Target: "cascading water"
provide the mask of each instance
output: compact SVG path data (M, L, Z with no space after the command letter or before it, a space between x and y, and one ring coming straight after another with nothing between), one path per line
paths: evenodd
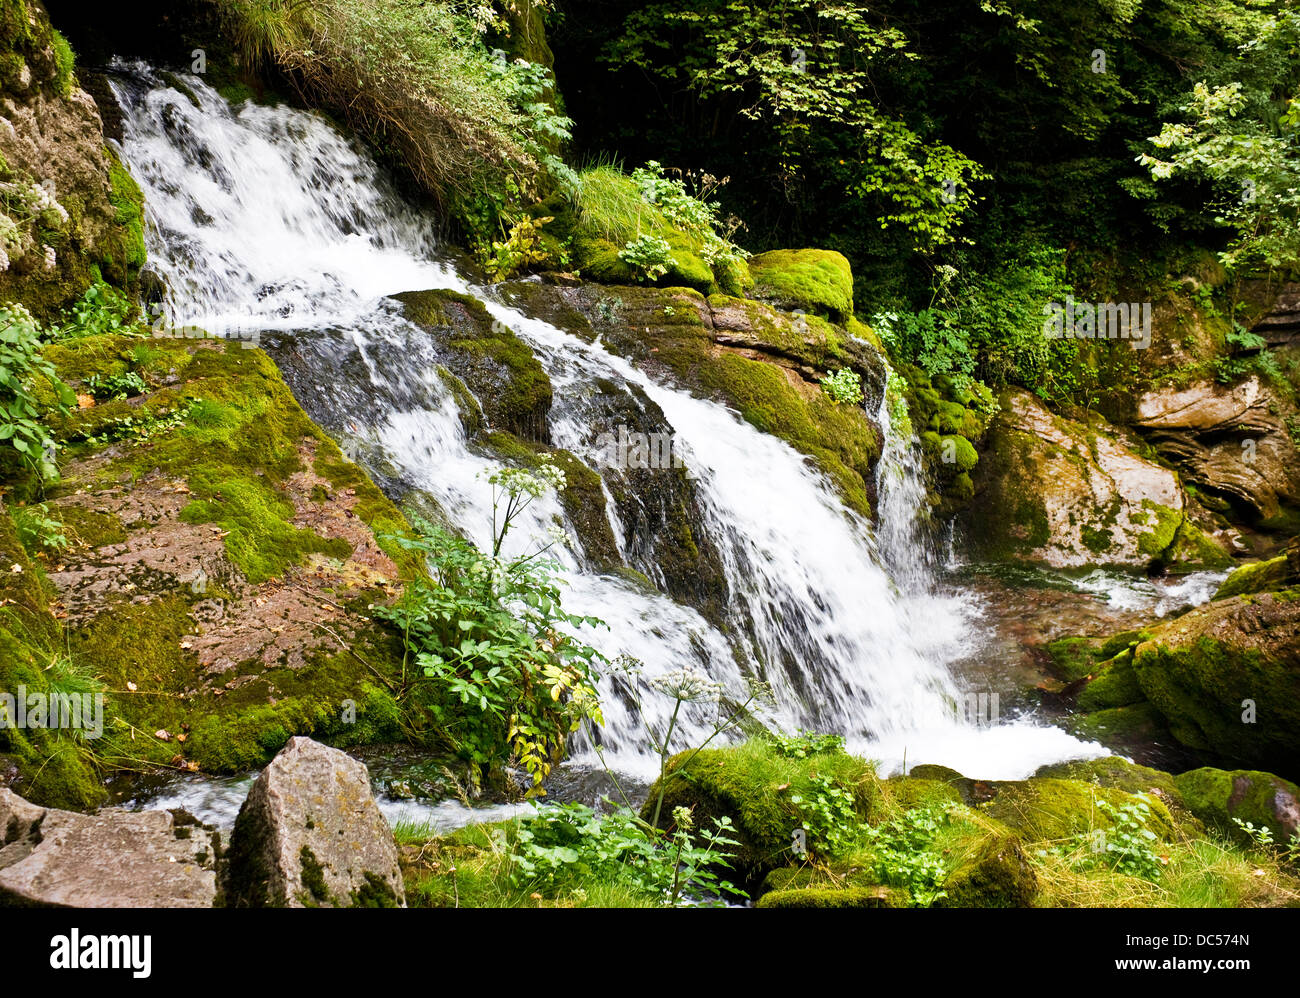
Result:
M593 568L577 542L556 548L567 580L566 609L600 617L610 626L586 636L610 658L625 653L642 661L646 678L693 662L738 695L750 675L764 678L775 691L774 723L848 733L852 746L889 764L901 758L949 763L984 777L1023 776L1045 761L1097 753L1058 730L1025 720L988 727L969 724L958 711L963 695L948 666L980 641L979 611L971 599L938 586L913 514L924 494L914 443L891 431L879 469L880 521L875 529L844 507L828 482L788 445L756 430L724 406L654 381L628 361L505 304L492 290L472 286L438 255L432 222L398 199L368 156L315 115L282 107L230 106L200 79L185 78L194 98L169 88L139 65L121 68L115 88L125 113L123 153L146 195L151 265L167 281L166 315L174 325L199 324L214 334L255 338L274 356L305 409L391 492L415 502L426 496L481 547L490 543L490 489L482 478L500 465L472 449L428 334L406 319L389 294L437 287L472 294L530 345L552 379L555 395L549 429L554 442L599 468L602 427L585 418L595 384L611 385L660 409L692 480L705 531L721 561L727 593L724 621L710 620L678 600ZM649 762L647 743L615 680L603 680L606 726L599 736L608 760L626 771L642 771ZM555 498L533 504L506 544L515 552L566 515ZM628 537L611 500L605 513L628 565L656 580L656 567ZM672 704L648 691L643 698L649 720L661 730ZM681 745L707 729L708 719L697 710L686 720ZM574 760L580 765L592 746L580 742ZM881 402L881 424L890 429L888 406Z

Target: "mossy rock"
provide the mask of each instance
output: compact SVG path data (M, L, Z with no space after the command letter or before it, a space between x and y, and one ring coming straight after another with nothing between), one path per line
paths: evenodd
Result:
M1273 771L1300 772L1300 587L1280 591L1215 600L1152 629L1152 638L1133 649L1133 670L1146 698L1163 714L1172 733L1184 746Z
M660 820L661 827L671 825L673 810L679 806L693 809L695 827L711 827L712 818L730 817L735 827L736 855L731 865L739 879L750 884L760 883L767 872L793 859L792 834L806 820L792 796L809 796L814 776L829 777L852 795L856 816L866 822L880 803L881 793L873 768L865 761L842 752L824 753L802 760L783 757L765 741L757 738L736 747L678 754L668 761ZM661 784L656 780L641 811L643 819L652 821Z
M770 251L750 258L748 266L754 281L754 298L772 301L784 308L805 310L825 315L838 322L845 322L853 313L853 277L849 261L839 252L817 249L786 249Z
M873 908L908 908L908 896L906 891L895 888L876 886L872 887L844 887L800 888L770 891L762 895L754 907L764 909L850 909Z
M1015 908L1030 907L1038 893L1038 879L1033 867L1026 858L1020 836L1007 832L989 834L979 841L976 847L960 860L944 882L943 889L945 896L935 901L935 908Z
M1071 715L1064 723L1065 728L1081 739L1099 742L1109 748L1124 751L1155 743L1167 743L1175 741L1164 716L1150 703L1144 701L1133 705Z
M958 805L964 803L962 794L956 785L946 779L929 779L916 776L914 770L912 775L906 777L900 776L891 777L886 783L885 787L892 802L906 810L917 808L942 808L948 805Z
M531 440L548 442L547 419L554 393L547 373L529 348L509 327L494 319L479 300L447 289L400 293L394 297L404 304L407 318L435 336L444 350L443 363L474 394L490 427Z
M1022 781L991 782L987 785L994 794L993 798L980 806L981 812L1004 823L1022 834L1029 841L1051 841L1065 839L1100 828L1110 828L1113 822L1097 806L1098 799L1118 808L1140 802L1138 796L1122 791L1066 779L1035 778ZM1173 834L1174 824L1166 806L1155 797L1145 800L1150 812L1146 828L1166 840Z
M1213 599L1216 600L1275 590L1284 587L1293 575L1286 554L1272 559L1244 565L1234 570L1215 592Z
M1051 661L1053 673L1066 682L1072 682L1086 677L1092 673L1101 659L1099 654L1102 643L1101 639L1077 636L1069 636L1049 642L1045 649Z
M1116 755L1103 758L1050 764L1039 768L1033 775L1037 778L1054 778L1084 782L1133 794L1157 794L1174 802L1181 801L1175 783L1175 777L1164 771L1136 764Z
M874 467L881 451L878 433L860 407L836 405L801 373L781 364L753 358L746 352L722 348L715 340L709 300L688 289L610 288L584 291L585 313L608 347L648 369L659 371L696 394L728 402L754 427L779 437L813 459L838 488L845 502L865 515L872 515L868 483L874 483Z
M1200 819L1241 844L1250 844L1250 836L1235 824L1234 819L1270 829L1277 844L1288 844L1300 830L1300 787L1271 773L1243 770L1227 771L1208 767L1188 771L1173 778L1187 808Z
M1076 701L1079 709L1085 711L1093 711L1127 706L1141 702L1146 698L1132 664L1132 651L1126 650L1100 666L1095 676L1079 693Z

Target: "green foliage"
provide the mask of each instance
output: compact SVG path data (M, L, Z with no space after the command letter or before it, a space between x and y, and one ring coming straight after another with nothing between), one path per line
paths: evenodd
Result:
M505 280L520 270L547 262L550 258L549 251L542 242L542 227L547 223L553 221L552 217L531 218L527 217L512 225L505 241L494 240L491 244L491 254L484 261L484 267L494 282Z
M62 550L68 547L68 541L63 523L50 515L50 511L46 502L37 505L17 507L12 510L12 518L21 544L29 554L34 554L43 549L54 551Z
M449 2L413 3L400 0L218 0L237 48L247 66L276 66L317 102L337 111L384 150L393 154L425 190L453 209L473 242L486 251L519 220L521 209L552 185L571 190L576 178L557 153L568 138L571 121L554 107L550 70L541 64L494 55L487 35L506 26L487 6L471 7Z
M646 234L642 234L629 241L618 253L618 257L630 265L638 281L653 282L666 274L674 262L670 245L662 237Z
M851 369L842 369L818 379L823 391L835 405L845 404L857 406L862 404L864 398L861 380L861 376Z
M92 375L86 379L85 383L92 396L99 400L122 399L138 395L147 390L147 385L142 376L135 371L120 374L104 375Z
M817 774L811 778L809 788L806 792L790 794L789 801L795 806L801 819L800 825L807 834L807 845L810 850L825 856L836 856L851 843L859 829L859 821L856 811L856 797L851 790L831 776Z
M718 874L728 866L731 826L729 818L715 819L713 827L694 835L688 813L675 814L675 832L661 839L626 809L602 815L579 803L542 807L531 817L520 821L513 855L512 880L518 885L557 894L593 878L612 878L664 905L725 905L728 898L743 899L747 895Z
M872 324L893 359L920 367L931 378L946 376L958 392L988 393L978 382L997 388L1007 384L1023 385L1047 400L1073 398L1090 385L1081 380L1078 340L1048 338L1043 333L1044 308L1049 302L1062 301L1071 290L1065 279L1061 254L1042 247L1028 247L980 272L947 265L937 267L931 305L918 312L886 311L873 316Z
M56 390L58 408L65 410L74 400L72 392L56 375L53 365L42 357L41 328L22 305L11 303L0 307L0 448L16 452L21 461L44 479L57 478L57 467L53 461L54 440L41 418L45 411L32 392L32 383L37 377L45 380Z
M835 734L820 734L812 732L802 731L797 735L787 735L780 733L773 733L769 737L773 750L783 757L795 759L806 759L813 756L844 751L845 737Z
M950 813L947 809L915 808L892 820L876 826L864 826L862 832L872 848L878 877L881 883L908 888L914 907L928 907L947 895L941 888L949 872L949 866L943 855L933 847L934 840L951 821Z
M1138 799L1127 803L1116 804L1101 798L1096 801L1097 809L1110 820L1110 828L1100 828L1076 837L1056 848L1059 853L1071 857L1076 868L1085 869L1103 866L1124 875L1154 881L1160 878L1164 862L1153 846L1159 841L1157 834L1147 827L1152 812L1148 805L1139 794Z
M411 579L396 606L374 608L375 616L395 626L432 692L432 716L461 755L486 770L512 760L526 769L533 781L529 794L543 794L542 782L562 755L568 737L585 720L602 723L593 670L604 660L599 652L572 636L573 629L602 621L565 612L561 605L557 563L543 556L551 545L507 559L501 556L501 545L518 515L536 498L563 481L559 470L544 465L541 472L509 468L490 477L494 491L494 552L485 556L471 542L432 524L422 524L419 536L394 535L385 539L428 560L429 576Z
M132 331L133 323L129 321L133 308L128 298L105 282L97 281L86 290L78 301L69 306L52 330L55 339L64 340Z
M1243 72L1240 79L1199 80L1179 110L1184 121L1165 123L1159 134L1149 138L1156 153L1144 153L1138 158L1157 182L1179 178L1210 183L1212 192L1207 208L1214 224L1232 229L1235 237L1220 257L1225 266L1293 266L1300 262L1300 160L1295 149L1300 137L1300 97L1296 97L1294 54L1300 44L1300 16L1290 10L1267 16L1240 50L1258 66L1274 69L1274 73Z

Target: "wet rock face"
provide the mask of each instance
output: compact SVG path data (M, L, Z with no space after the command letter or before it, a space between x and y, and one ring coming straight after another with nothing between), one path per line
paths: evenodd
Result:
M366 766L342 752L302 737L294 737L256 780L236 822L222 880L225 905L235 907L394 907L406 904L393 834L373 798Z
M220 835L182 812L107 810L91 815L37 807L8 790L0 789L0 905L30 905L77 908L132 907L175 908L212 907L216 894L216 864Z
M1012 391L1003 396L1001 412L990 429L987 457L981 462L970 516L974 545L986 555L1063 568L1098 565L1135 567L1217 565L1227 561L1226 545L1206 535L1192 520L1192 511L1176 474L1140 456L1111 426L1089 426L1054 415L1027 392Z
M1291 345L1300 342L1300 284L1295 282L1282 285L1272 310L1266 315L1252 328L1252 332L1263 337L1270 347Z
M1253 377L1232 387L1202 382L1181 390L1160 387L1139 398L1135 426L1163 456L1177 466L1189 483L1210 494L1222 497L1252 518L1264 520L1277 516L1282 506L1300 503L1300 458L1278 413L1277 401L1259 379Z

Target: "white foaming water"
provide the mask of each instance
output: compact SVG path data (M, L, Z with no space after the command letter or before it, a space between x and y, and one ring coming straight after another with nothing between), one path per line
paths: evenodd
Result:
M880 473L880 529L845 509L827 480L785 442L759 432L725 407L653 381L626 360L500 303L436 259L431 223L397 199L367 156L314 115L286 108L230 107L200 80L187 78L199 106L135 68L117 88L126 112L124 154L147 197L151 263L170 283L169 318L229 333L247 328L293 330L294 349L322 359L300 401L322 422L331 414L375 447L407 488L432 496L453 522L483 548L490 543L491 491L483 477L501 465L473 451L423 333L381 298L403 290L445 288L473 294L532 346L554 384L557 403L550 429L556 443L595 463L597 429L566 413L560 402L581 396L596 379L639 388L662 411L692 478L708 537L720 554L728 590L725 630L667 596L589 569L579 544L556 547L567 583L566 610L600 617L610 625L583 635L611 658L624 652L641 660L646 678L695 663L742 699L748 675L765 679L776 693L774 723L846 733L854 747L884 761L939 761L983 777L1024 776L1043 762L1099 754L1099 749L1027 720L988 728L965 723L957 710L962 695L947 666L981 640L978 609L970 598L935 587L930 557L913 520L924 493L914 444L889 431ZM606 725L598 739L617 768L644 774L652 761L621 677L602 680ZM535 501L508 538L507 553L517 553L566 516L557 499ZM662 734L672 703L646 689L642 699L649 721ZM712 719L700 708L686 712L679 747L703 736ZM334 396L386 403L368 418L340 406ZM625 533L606 490L606 510L621 548ZM577 763L590 762L591 745L575 745ZM363 363L327 366L351 355Z

